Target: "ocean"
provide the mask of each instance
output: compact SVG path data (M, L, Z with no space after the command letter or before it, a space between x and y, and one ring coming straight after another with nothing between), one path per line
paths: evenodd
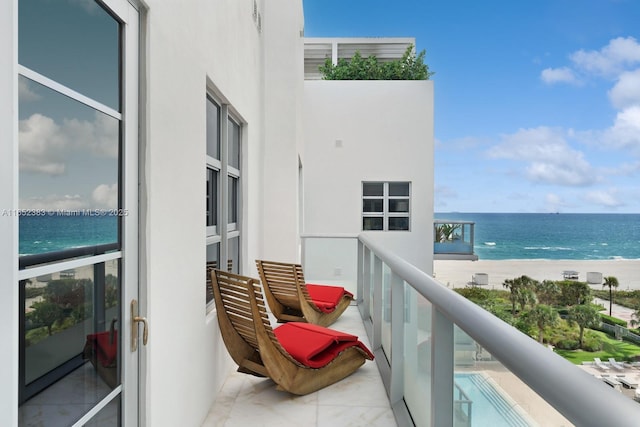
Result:
M44 253L85 246L113 243L118 242L118 217L113 215L90 215L86 214L66 215L53 213L44 215L32 216L19 216L19 255L26 255Z
M474 250L480 259L493 260L522 259L563 259L588 260L640 259L640 214L548 214L526 213L435 213L436 219L475 221L475 239ZM43 216L20 216L20 222L19 255L35 254L83 246L117 242L118 217L110 215L47 215Z
M570 259L575 260L595 260L640 259L640 214L561 214L517 213L435 213L435 219L463 220L475 222L475 232L474 251L481 260L543 259L556 260Z

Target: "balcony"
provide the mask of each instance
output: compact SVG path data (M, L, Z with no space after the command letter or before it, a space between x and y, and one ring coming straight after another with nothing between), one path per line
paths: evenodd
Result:
M264 390L273 387L271 382L231 376L204 425L247 425L224 417L234 411L240 417L259 419L262 425L287 425L293 411L308 418L297 418L292 423L308 425L393 425L385 405L392 408L397 426L461 426L484 425L491 418L491 426L508 425L526 425L634 426L640 414L640 405L472 303L447 288L368 237L314 237L303 238L303 263L308 281L341 282L357 291L357 313L352 306L338 327L353 328L366 331L369 346L375 352L380 381L370 363L342 382L308 396L296 397ZM381 382L387 404L380 403ZM364 419L362 408L369 408Z
M465 221L434 220L434 260L470 260L474 261L478 260L478 256L474 252L474 230L475 222Z

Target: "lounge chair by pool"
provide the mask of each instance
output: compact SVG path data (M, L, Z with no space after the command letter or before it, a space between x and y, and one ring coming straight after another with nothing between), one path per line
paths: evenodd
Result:
M598 368L603 371L607 371L610 369L609 366L608 366L602 362L600 358L594 358L594 363L596 366Z
M615 369L621 371L625 369L623 365L615 360L615 358L610 358L608 359L611 366Z

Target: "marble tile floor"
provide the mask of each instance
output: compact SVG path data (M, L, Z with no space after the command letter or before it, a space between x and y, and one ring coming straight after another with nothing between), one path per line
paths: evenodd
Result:
M18 408L19 427L36 427L40 426L55 427L70 426L108 394L112 391L98 376L90 363L85 364L29 400ZM114 425L117 418L118 410L117 405L107 405L95 420L110 420L105 425Z
M363 366L350 376L339 382L316 392L305 396L296 396L276 390L274 381L234 372L227 378L202 427L243 427L248 426L277 427L300 426L335 427L357 427L361 426L382 427L397 427L380 375L374 361L367 361ZM364 344L371 348L357 307L352 306L330 327L357 335Z

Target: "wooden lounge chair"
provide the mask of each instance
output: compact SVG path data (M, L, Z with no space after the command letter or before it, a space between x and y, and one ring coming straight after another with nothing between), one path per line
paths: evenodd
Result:
M311 393L345 378L359 368L367 359L372 360L374 355L358 340L356 336L305 323L291 322L272 329L266 310L259 282L254 279L215 269L211 275L219 325L224 342L232 358L240 366L237 371L261 377L270 377L277 385L277 389L300 395Z
M272 312L279 322L296 321L310 323L323 326L328 326L335 322L346 309L353 299L353 295L342 287L313 284L309 284L305 282L301 264L295 264L260 260L256 260L257 268L264 287L265 296Z

